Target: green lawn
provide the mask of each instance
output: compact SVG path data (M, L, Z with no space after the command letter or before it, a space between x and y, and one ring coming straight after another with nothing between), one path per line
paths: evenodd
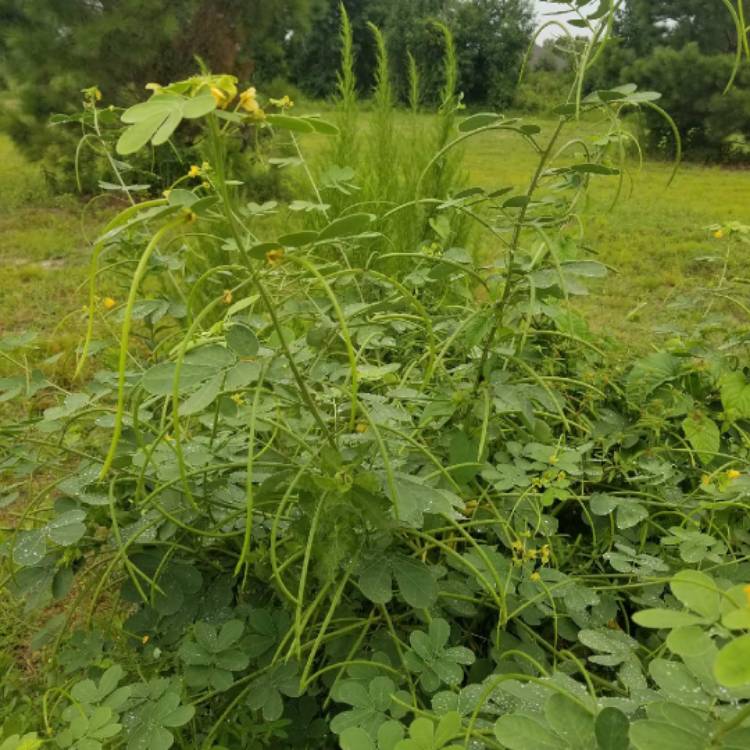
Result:
M687 292L715 282L721 264L700 259L724 255L726 244L713 238L705 226L717 222L741 221L750 224L750 172L684 164L672 185L667 187L671 165L651 162L630 174L628 191L613 209L609 209L613 192L607 178L598 178L583 216L588 246L615 271L583 304L594 328L616 333L626 344L647 345L654 324L669 322L678 314L669 306ZM72 347L81 328L81 316L77 314L84 300L80 285L84 282L90 239L103 217L73 198L61 199L49 196L39 169L24 160L5 136L0 138L0 334L37 328L47 335L49 354ZM468 142L465 160L471 184L489 187L525 186L534 163L532 150L508 136L491 132ZM582 134L589 135L591 126L583 125ZM551 121L539 121L548 131Z
M750 172L683 164L671 186L668 181L674 165L648 161L641 170L634 162L628 175L627 188L618 203L613 207L613 178L596 178L587 208L583 211L586 244L614 271L584 305L593 328L614 332L628 344L645 345L655 324L664 324L685 316L684 310L678 314L671 306L679 297L718 279L721 263L699 259L709 256L722 257L726 251L726 241L717 241L706 228L710 224L734 221L750 223ZM467 148L466 161L473 182L487 188L526 184L533 159L531 149L506 135L484 134ZM741 268L740 258L735 258L733 267ZM550 130L550 122L539 121L545 129ZM583 133L591 132L589 126L583 126Z

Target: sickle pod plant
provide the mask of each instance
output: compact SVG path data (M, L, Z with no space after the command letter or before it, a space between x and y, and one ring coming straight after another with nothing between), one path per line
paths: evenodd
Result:
M286 748L378 750L743 748L750 746L749 474L750 416L747 339L741 328L718 349L697 336L623 366L576 312L574 298L607 272L583 242L579 217L590 189L607 180L618 193L631 137L621 123L623 112L654 104L659 95L627 86L582 97L579 83L545 127L490 112L460 116L449 33L444 99L431 151L403 150L383 132L379 158L399 153L408 164L375 165L373 152L355 148L357 114L347 59L351 40L346 23L338 125L312 115L294 115L288 99L267 103L229 77L208 74L155 89L149 100L124 111L113 165L190 127L205 161L155 199L133 203L105 226L93 249L85 339L69 381L53 383L25 367L30 341L4 338L1 352L19 364L19 376L0 381L4 399L60 398L2 430L3 503L14 520L1 545L5 584L27 613L46 612L33 646L46 658L35 714L2 714L2 750L55 746L63 748ZM461 184L455 156L469 139L502 135L535 152L537 165L524 184L487 189ZM290 207L248 200L244 174L232 172L234 146L263 132L279 149L278 163L297 171L298 199ZM608 35L613 7L587 15L574 3L593 33L579 59L581 77ZM390 129L386 63L380 71L378 117ZM121 303L97 298L102 277L122 282ZM305 159L306 146L323 138L337 162ZM595 139L576 135L580 116L601 126Z

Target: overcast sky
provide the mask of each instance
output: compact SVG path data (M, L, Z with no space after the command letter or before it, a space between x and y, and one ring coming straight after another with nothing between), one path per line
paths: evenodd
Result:
M550 20L551 17L545 17L544 14L550 11L554 11L559 12L564 6L542 0L533 0L537 10L538 21L540 25L546 21ZM540 41L553 36L557 36L562 32L554 27L545 30L541 36ZM565 16L553 16L558 20L564 20ZM575 29L575 33L581 33L580 30Z

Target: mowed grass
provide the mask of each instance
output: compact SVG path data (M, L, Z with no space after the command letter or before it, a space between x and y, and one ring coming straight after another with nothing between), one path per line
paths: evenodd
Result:
M628 167L623 193L615 204L616 177L594 177L588 203L581 212L584 234L583 244L593 252L595 257L612 268L609 278L592 286L592 295L578 303L586 311L593 330L611 333L631 348L644 349L653 341L653 331L676 323L689 326L703 310L686 308L681 302L700 290L718 284L728 240L717 240L707 228L713 224L726 224L735 220L750 225L750 171L734 170L683 163L670 185L673 164L647 161L642 167L633 159ZM466 148L466 162L472 183L488 188L497 188L507 185L522 187L527 184L534 159L533 151L516 138L492 133L481 135ZM733 247L729 274L741 273L746 259L739 248ZM593 123L584 123L576 135L593 138L596 128ZM534 120L547 133L554 124L548 120Z
M714 239L705 227L713 223L750 222L750 172L684 164L673 183L667 187L672 165L648 161L641 170L633 163L620 201L612 208L614 178L596 177L588 203L582 211L585 244L596 257L614 269L609 278L593 287L591 296L578 303L587 313L593 329L615 335L629 347L645 349L652 340L653 326L690 318L690 311L671 307L680 297L717 281L727 241ZM0 138L0 336L11 332L40 331L46 355L61 352L72 353L82 329L81 307L86 300L83 289L92 238L109 211L92 209L73 197L57 198L48 194L40 169L24 160L5 135ZM469 183L488 188L511 186L524 190L536 162L532 150L515 136L489 132L469 141L464 150ZM592 138L597 128L584 122L572 135ZM480 253L493 253L493 247L479 235L474 240ZM544 134L552 130L553 121L535 118ZM731 267L740 270L743 259L736 256ZM318 144L310 144L312 152L319 152ZM368 127L365 113L362 127Z
M60 198L49 195L41 171L22 157L6 136L0 136L0 336L34 330L47 335L50 349L61 351L69 346L74 347L78 316L69 314L84 303L78 288L85 279L89 248L87 237L95 233L102 217L84 209L82 202L70 197Z

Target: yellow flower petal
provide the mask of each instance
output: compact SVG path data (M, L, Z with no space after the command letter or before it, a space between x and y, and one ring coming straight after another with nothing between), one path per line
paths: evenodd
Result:
M282 248L271 250L266 253L266 259L269 264L273 266L278 266L283 260L285 254Z

